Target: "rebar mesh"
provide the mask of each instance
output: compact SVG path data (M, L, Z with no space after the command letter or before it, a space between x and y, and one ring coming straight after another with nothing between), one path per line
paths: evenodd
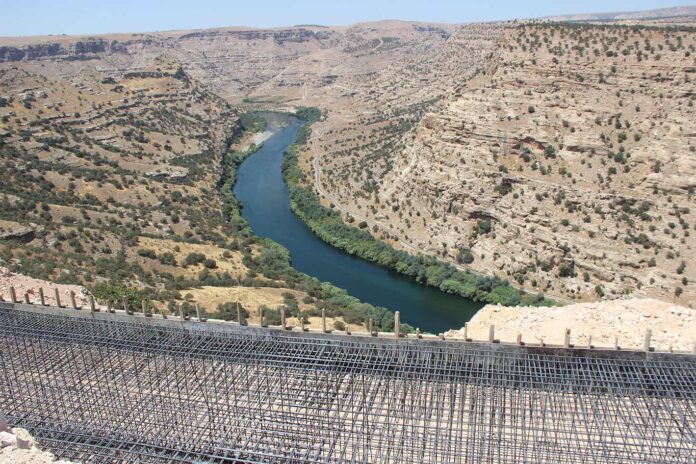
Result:
M187 328L33 313L0 308L0 408L12 424L30 429L43 446L61 458L94 462L204 462L517 463L696 463L696 362L693 357L633 353L511 348L485 344L339 338L257 332L201 330Z

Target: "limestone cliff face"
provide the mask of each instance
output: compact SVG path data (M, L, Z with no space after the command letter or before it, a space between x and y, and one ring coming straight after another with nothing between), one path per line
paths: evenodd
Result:
M696 189L694 82L696 35L688 30L669 32L654 29L543 25L510 28L478 77L457 87L450 98L422 119L405 148L392 158L393 168L377 185L376 204L389 204L388 221L418 248L454 262L465 258L475 270L501 275L528 287L570 299L589 299L626 294L652 296L689 305L696 299L696 266L691 265L696 257L694 196ZM346 202L354 195L349 186Z
M94 58L96 55L104 53L127 53L127 45L115 40L109 41L102 39L96 39L94 40L78 41L70 43L42 43L23 46L0 46L0 62L13 62L25 60L37 60L49 58L59 58L69 60Z

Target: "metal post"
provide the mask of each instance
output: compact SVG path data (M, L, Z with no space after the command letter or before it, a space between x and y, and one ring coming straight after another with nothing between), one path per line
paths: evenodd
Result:
M45 301L45 297L44 292L42 287L39 287L38 290L39 297L41 306L45 306L46 305Z
M181 305L178 305L180 319L182 322L185 321L184 309L183 304L179 304ZM175 305L176 307L176 303L174 303Z
M146 300L142 300L141 303L143 315L146 317L152 317L152 313L150 312L148 308L148 304Z
M198 322L203 322L202 319L200 308L200 304L198 303L196 303L196 308L197 318Z
M30 300L30 296L28 290L24 295L24 300L25 304L31 304Z
M564 338L564 347L566 348L570 348L570 338L571 330L568 328L565 329Z
M468 322L465 322L464 329L464 341L468 341Z
M60 308L61 306L60 294L58 288L56 287L54 287L54 295L56 307Z
M17 299L15 290L13 286L10 286L9 288L10 300L11 303L17 303Z
M374 336L373 325L373 319L371 318L369 318L368 329L371 336Z
M237 317L237 321L239 325L242 325L241 311L240 307L239 302L236 303Z
M644 339L643 350L647 352L651 351L650 350L651 339L652 333L651 329L646 329Z
M400 312L396 311L394 315L394 333L396 338L399 339L401 334L400 329Z
M495 337L495 325L490 325L489 328L489 343L494 343Z
M588 335L588 344L587 348L590 349L592 348L592 335L590 335L592 334Z
M74 309L78 309L75 296L75 292L71 290L69 293L70 300L72 308Z
M619 349L618 338L618 336L615 336L614 339L614 349L617 350Z
M282 330L286 330L287 329L286 322L286 317L285 308L281 306L280 310L281 324Z
M90 311L93 315L95 313L96 309L95 301L93 296L90 295L89 300Z
M301 316L300 319L301 328L302 332L305 332L305 320L303 316Z
M322 309L321 311L322 323L322 327L323 333L327 333L326 322L326 318L325 309Z
M520 333L518 333L516 339L516 344L521 346L522 344L522 334Z
M113 313L114 311L113 307L112 306L112 302L111 300L107 300L107 312L109 313Z
M128 315L132 315L132 313L130 310L127 298L125 297L123 297L123 304L124 310Z

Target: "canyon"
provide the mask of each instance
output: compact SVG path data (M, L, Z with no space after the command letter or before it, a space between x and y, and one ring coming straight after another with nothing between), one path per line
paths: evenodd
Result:
M517 21L463 25L386 21L334 27L309 25L272 29L229 28L83 37L56 36L0 38L0 134L3 150L2 235L17 246L3 246L3 265L35 277L91 285L105 278L110 258L121 256L140 287L158 288L155 300L194 303L207 298L221 305L229 295L244 294L251 318L259 307L299 302L300 310L317 311L311 290L258 275L251 263L264 249L220 213L226 203L212 193L219 184L219 166L230 153L245 154L261 137L244 117L253 109L291 111L304 107L319 107L322 117L312 125L308 143L298 151L303 185L314 189L324 206L339 211L343 220L406 252L434 256L461 269L505 279L524 291L544 294L563 302L647 296L689 307L695 299L694 198L696 167L693 104L696 36L691 9L673 18L618 17L596 22ZM190 283L202 277L222 281L201 291ZM182 285L164 285L173 278Z

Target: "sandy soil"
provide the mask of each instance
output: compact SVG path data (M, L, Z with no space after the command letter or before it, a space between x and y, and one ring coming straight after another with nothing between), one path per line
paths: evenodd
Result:
M0 266L0 294L5 301L10 301L10 287L14 287L16 295L18 301L25 302L25 295L29 295L29 302L40 305L39 288L43 289L45 301L46 305L55 305L54 291L58 288L62 306L70 305L70 291L74 292L76 296L76 303L81 307L88 307L90 292L84 287L77 285L73 285L57 284L19 274L13 273L6 268Z
M250 149L252 145L259 146L265 142L269 138L273 135L273 131L267 130L266 131L254 134L241 148L241 151L246 151Z
M659 350L692 350L696 340L696 310L652 299L629 299L577 304L552 308L508 307L488 305L478 312L469 323L467 336L476 340L488 340L490 324L495 325L495 338L503 342L515 342L518 333L522 334L522 342L533 343L564 344L565 328L571 329L571 343L580 346L587 346L590 334L593 346L613 347L617 336L620 348L642 348L646 329L652 330L652 341L651 346ZM450 331L444 335L449 338L463 338L464 329Z

